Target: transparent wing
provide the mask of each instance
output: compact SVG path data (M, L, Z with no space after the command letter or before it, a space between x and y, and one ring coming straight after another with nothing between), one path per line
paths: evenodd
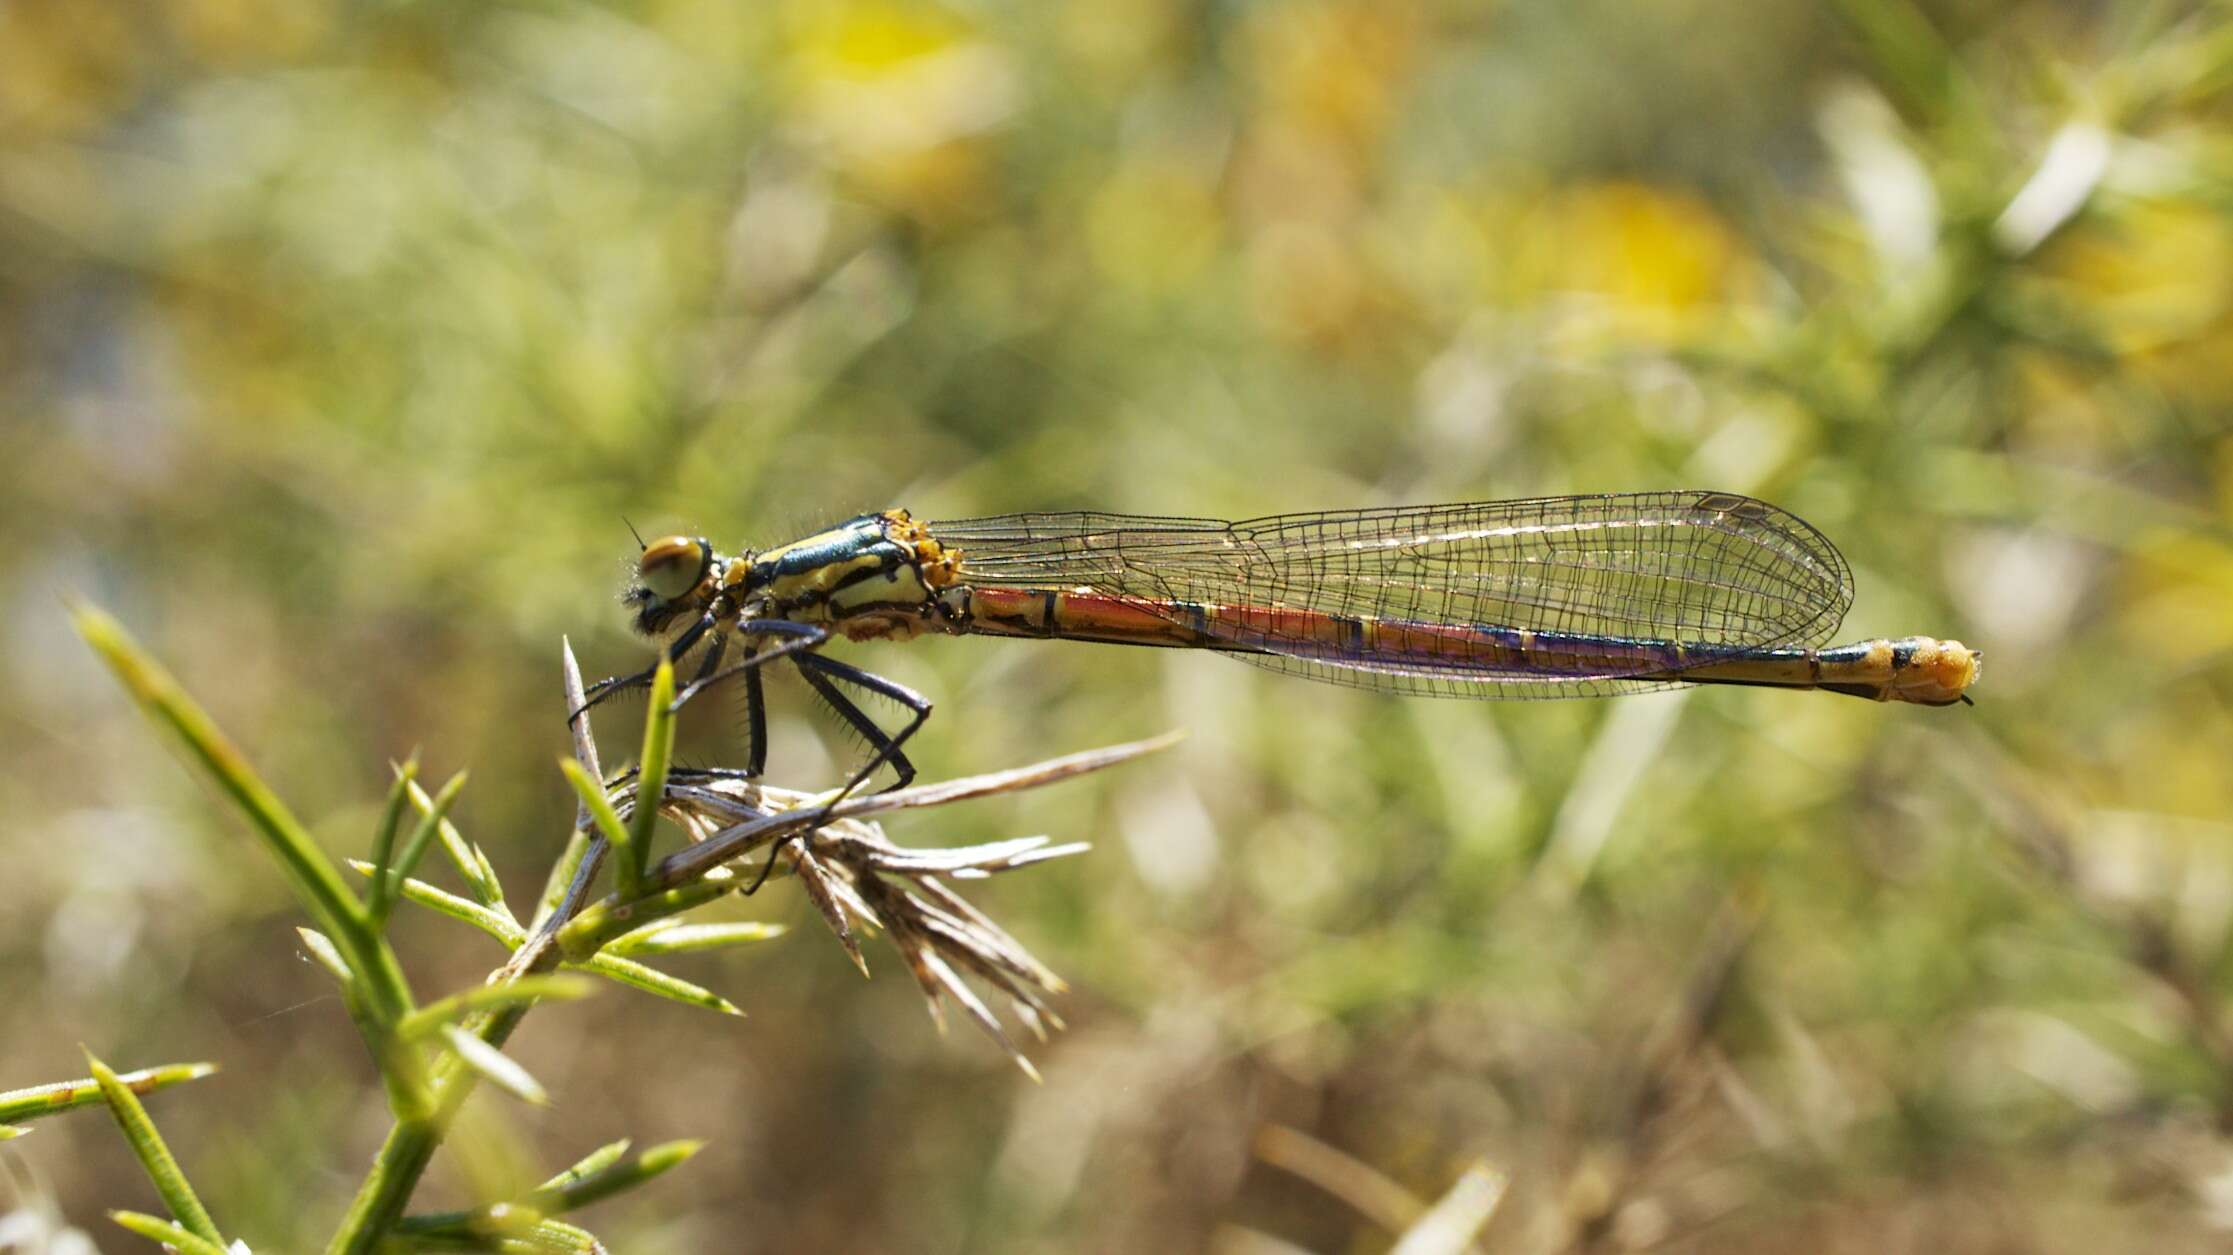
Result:
M1270 671L1336 685L1395 695L1510 700L1543 700L1563 698L1607 697L1686 687L1674 681L1607 674L1527 673L1489 668L1466 671L1451 668L1363 662L1350 663L1273 654L1240 652L1230 655Z
M1172 621L1209 632L1275 670L1386 691L1482 697L1582 697L1659 687L1664 664L1646 648L1588 671L1532 669L1519 662L1508 632L1741 651L1821 644L1835 631L1852 599L1850 570L1835 548L1813 527L1772 505L1733 493L1682 491L1279 515L1239 522L1087 513L1016 515L931 525L931 533L962 552L963 580L977 585L1095 590ZM1374 635L1337 627L1359 621L1461 630L1438 635L1431 652L1372 650Z

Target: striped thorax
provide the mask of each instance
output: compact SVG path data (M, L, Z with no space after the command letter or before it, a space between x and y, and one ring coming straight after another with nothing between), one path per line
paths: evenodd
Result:
M774 619L825 626L853 639L905 639L926 630L949 630L950 608L937 594L955 583L958 560L902 509L858 516L832 528L776 548L726 557L715 553L704 539L669 535L645 546L635 580L623 598L636 609L634 625L643 634L659 636L675 625L709 614L724 627L743 619Z

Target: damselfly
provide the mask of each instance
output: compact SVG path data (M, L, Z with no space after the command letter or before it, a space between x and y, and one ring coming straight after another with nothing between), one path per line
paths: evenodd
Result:
M1611 696L1700 683L1795 688L1930 705L1966 702L1981 656L1957 642L1915 636L1824 647L1853 600L1849 566L1814 527L1770 504L1724 491L1679 491L1275 515L1241 522L1076 512L924 523L899 510L864 515L780 548L721 556L706 539L672 535L646 544L626 599L637 631L668 640L669 659L709 646L682 698L741 670L744 678L749 774L763 769L768 737L759 666L786 656L813 690L868 741L874 753L848 791L888 761L904 786L915 774L901 747L925 722L932 703L906 687L815 652L831 637L902 640L925 634L1029 637L1217 650L1286 673L1388 693L1497 699ZM848 695L848 689L884 695L912 712L903 729L887 734ZM650 672L603 682L591 698L650 681ZM746 660L723 671L733 637Z

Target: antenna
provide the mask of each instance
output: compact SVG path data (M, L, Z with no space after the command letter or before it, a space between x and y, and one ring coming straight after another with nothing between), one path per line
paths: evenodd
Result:
M622 514L622 520L636 542L639 549L643 548L645 544L640 534L629 519Z

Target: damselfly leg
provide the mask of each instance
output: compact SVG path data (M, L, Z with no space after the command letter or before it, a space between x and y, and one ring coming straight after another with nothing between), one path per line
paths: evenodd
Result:
M763 680L760 671L755 668L746 672L743 680L745 688L747 755L746 774L754 779L760 777L765 771L768 739Z
M760 668L766 663L788 656L813 691L868 743L873 755L844 786L838 798L848 795L887 762L895 771L894 789L909 785L917 772L900 747L927 721L933 703L914 690L878 675L812 652L830 638L826 628L783 620L755 619L742 622L736 630L746 637L788 637L774 648L760 650L732 667L714 671L726 638L716 635L712 653L692 682L677 694L673 705L678 710L695 695L740 673L744 674L747 733L747 774L756 777L764 770L767 739L764 689ZM886 733L836 682L841 682L894 701L910 711L910 721L896 733ZM640 676L613 683L620 687L639 680Z
M819 808L819 813L803 828L776 840L760 873L744 894L755 894L770 875L783 843L814 831L828 821L837 805L853 794L881 767L889 762L897 777L890 789L903 788L915 778L915 769L900 747L925 724L934 706L926 697L894 681L817 654L803 652L794 658L794 664L814 692L871 744L872 755L831 798ZM848 696L833 681L841 681L900 703L912 713L908 723L895 733L887 733Z
M737 632L748 638L775 637L787 638L773 648L756 651L747 659L725 670L715 672L710 664L701 668L697 677L677 694L672 707L677 710L698 693L741 672L748 676L748 701L755 707L759 705L756 695L758 668L769 662L791 655L814 656L808 653L826 642L831 635L825 627L778 619L747 619L737 626ZM764 733L764 716L759 723ZM765 742L763 735L755 741Z
M718 629L716 616L709 614L695 622L664 651L668 664L680 661L709 631L714 634L708 653L690 682L677 693L670 709L678 710L698 693L742 672L748 676L748 692L757 689L757 669L765 664L793 654L817 648L830 638L827 629L786 620L752 619L738 623L733 631L748 638L775 636L788 638L774 648L761 650L725 670L717 670L727 648L728 630ZM650 687L658 671L656 664L639 673L603 679L587 687L584 704L569 716L570 721L622 691ZM764 734L764 718L759 725ZM754 739L764 743L764 735Z
M617 693L630 689L650 687L660 665L656 663L643 671L632 675L608 677L591 684L585 691L583 704L567 716L569 723ZM714 613L707 613L695 621L663 651L665 662L669 665L679 662L702 637L717 626L718 618ZM721 639L717 636L717 652Z
M921 728L932 710L932 702L914 690L878 675L817 654L801 654L794 663L811 688L867 741L874 755L857 774L848 791L888 761L895 773L894 789L904 787L914 780L917 771L900 747ZM876 722L832 682L840 681L899 703L911 713L908 723L896 733L886 734Z
M905 685L812 652L830 638L827 628L780 619L749 619L735 625L734 632L748 639L783 638L775 647L758 650L730 667L721 667L730 635L708 614L678 636L666 652L670 661L681 658L710 632L712 636L707 653L690 682L676 694L671 708L677 710L702 692L740 674L744 684L747 761L744 778L757 779L764 773L768 742L765 694L761 668L788 656L810 688L870 745L871 755L823 805L804 832L810 832L827 821L835 806L854 793L887 763L895 772L894 790L911 783L917 772L901 747L926 723L933 703ZM895 733L888 733L837 685L841 683L893 700L910 711L910 719ZM577 716L619 691L650 685L657 672L656 666L640 674L603 680L591 688ZM799 833L778 840L747 894L756 892L769 876L782 845Z

